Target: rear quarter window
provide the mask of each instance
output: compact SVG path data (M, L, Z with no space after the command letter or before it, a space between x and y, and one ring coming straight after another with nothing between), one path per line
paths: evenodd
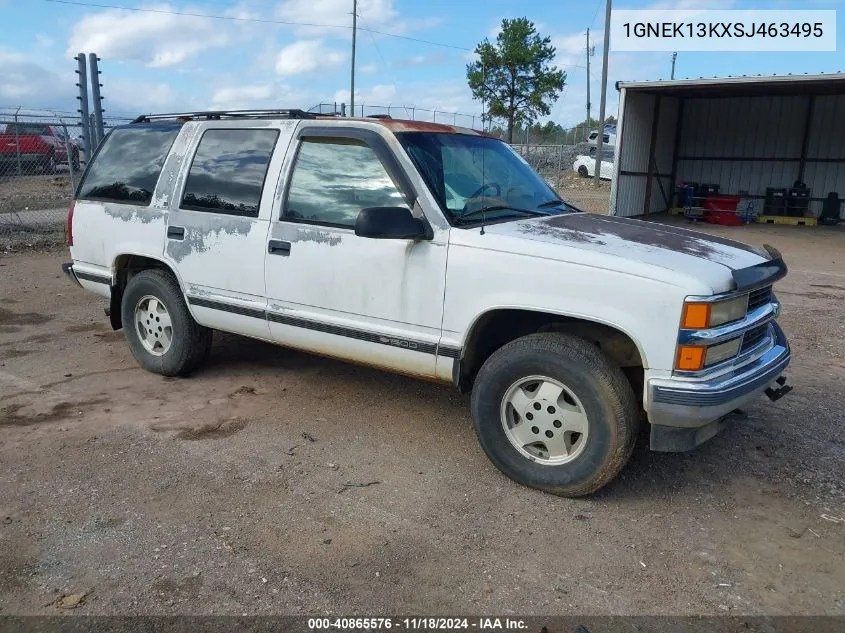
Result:
M149 205L165 160L180 130L181 125L155 124L150 125L134 124L130 126L113 129L95 155L78 190L78 199L102 200L135 205Z

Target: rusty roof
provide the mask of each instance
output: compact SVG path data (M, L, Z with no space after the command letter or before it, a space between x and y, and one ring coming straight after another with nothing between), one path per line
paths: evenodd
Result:
M395 133L400 132L424 132L471 135L498 138L490 134L465 127L431 122L414 120L398 119L383 117L355 117L353 118L342 118L339 120L350 121L358 121L374 123L378 123L386 127ZM333 118L337 119L337 117L328 117Z

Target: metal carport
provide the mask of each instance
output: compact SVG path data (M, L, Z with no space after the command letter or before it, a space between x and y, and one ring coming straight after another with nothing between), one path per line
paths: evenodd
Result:
M767 187L791 187L795 181L802 181L811 189L810 210L818 217L828 192L836 192L845 199L845 73L836 74L738 77L616 83L620 93L614 175L609 214L621 216L638 216L665 211L672 206L672 197L678 182L718 183L722 194L745 192L748 198L763 199Z

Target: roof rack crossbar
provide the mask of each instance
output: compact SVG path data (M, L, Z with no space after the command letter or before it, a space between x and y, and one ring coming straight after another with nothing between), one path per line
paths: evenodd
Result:
M177 119L194 120L212 120L246 118L278 118L301 119L312 119L317 118L317 114L304 111L300 109L269 109L267 110L234 110L212 111L202 111L175 113L147 114L138 116L132 123L147 123L157 120Z

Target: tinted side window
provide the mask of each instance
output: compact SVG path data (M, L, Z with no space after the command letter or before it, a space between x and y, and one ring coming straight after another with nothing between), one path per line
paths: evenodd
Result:
M205 132L200 142L188 175L181 206L186 209L251 217L257 217L263 187L273 149L279 134L278 130L230 129L212 129Z
M78 190L78 197L82 199L99 199L139 205L149 205L166 157L182 126L158 124L154 125L134 124L130 127L117 128L110 133L96 154Z
M301 143L289 190L284 217L337 226L353 226L361 209L370 207L407 206L405 199L392 180L372 149L359 141L332 139L328 140L306 140Z

